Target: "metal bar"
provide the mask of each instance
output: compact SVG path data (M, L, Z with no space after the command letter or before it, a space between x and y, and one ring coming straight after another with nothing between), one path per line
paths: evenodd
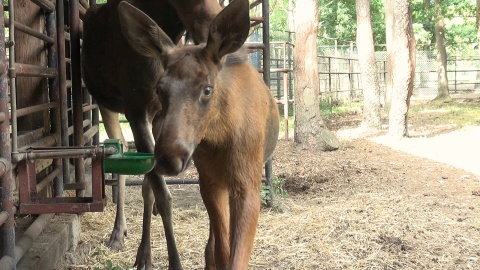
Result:
M89 8L89 4L87 0L80 0L80 4L85 8L88 9Z
M56 43L48 47L48 67L53 68L57 71L57 76L48 80L49 86L49 99L57 104L50 112L50 133L61 133L60 106L60 96L58 70L58 52L57 43ZM63 180L59 176L61 170L62 160L54 160L53 163L54 172L58 172L52 179L53 183L54 195L56 197L64 195L63 186ZM49 12L46 17L46 29L47 35L52 37L57 42L56 16L56 12ZM60 146L62 141L58 140L55 146ZM47 0L50 4L54 7L53 3ZM51 175L53 175L52 171Z
M270 73L286 72L293 72L293 69L289 68L272 68L271 70L270 68Z
M9 214L7 211L4 211L0 212L0 226L2 226L8 219L10 215Z
M91 106L95 105L97 107L94 109L92 109L92 125L97 127L98 129L100 122L100 114L98 106L98 104L94 104ZM97 132L93 138L93 145L98 145L100 142L100 132Z
M19 31L27 34L37 38L51 44L55 43L55 40L52 38L29 27L21 23L15 21L14 24L15 28ZM7 18L5 18L5 20L4 25L10 27L10 20Z
M263 71L264 69L263 76L264 80L267 86L270 87L270 51L269 28L269 1L267 0L262 0L262 15L263 19L262 30L262 36L264 48L263 49Z
M83 112L85 112L97 109L98 108L98 104L89 104L91 105L87 105L83 106Z
M250 9L251 9L262 3L262 0L255 0L254 2L250 3Z
M44 131L43 127L33 130L31 130L23 134L18 136L18 143L20 148L23 146L28 145L43 138L44 136Z
M15 156L18 156L18 152L25 152L28 148L33 147L51 147L56 145L60 138L60 134L58 133L54 133L56 134L51 134L47 136L46 136L39 140L29 144L23 147L19 148L17 152L12 154L12 158L15 158ZM16 163L20 160L15 160Z
M38 217L23 234L23 235L17 242L15 248L15 263L18 263L23 256L26 252L33 242L43 230L50 221L53 218L54 214L43 214Z
M198 184L199 179L166 179L165 181L167 185L180 184ZM140 186L143 184L143 180L133 179L127 179L126 182L126 186ZM109 185L114 186L118 185L118 179L108 179L106 180L105 181L105 185Z
M245 46L247 49L252 50L258 50L262 49L263 50L265 46L263 43L257 42L245 42L243 46Z
M264 46L263 51L263 77L264 81L268 88L270 88L270 41L269 34L270 36L269 17L269 0L262 0L262 15L263 19L262 26L262 38ZM272 160L269 158L265 164L265 171L266 175L272 175ZM270 191L270 196L273 196L272 190L273 190L271 181L267 182Z
M66 32L67 30L67 28L64 28L64 38L66 41L70 41L70 33Z
M73 116L74 136L74 142L75 146L84 146L83 133L83 127L82 123L83 119L83 113L82 104L83 96L81 84L80 52L80 29L79 6L79 0L70 0L70 35L71 39L70 43L71 47L71 56L72 62L71 66L72 82ZM85 166L84 161L81 157L75 160L75 180L82 183L85 179ZM77 190L77 197L81 197L85 195L83 190Z
M37 192L36 191L36 179L35 164L24 160L24 161L18 163L17 168L18 166L18 179L20 179L19 184L19 197L20 203L28 203L32 201L36 196Z
M40 203L30 204L26 203L21 205L19 212L22 214L55 213L73 213L96 212L102 212L105 206L105 202L90 202L93 200L89 197L63 197L59 198L48 198L42 199Z
M40 66L37 66L28 64L16 63L15 70L15 76L30 77L44 77L53 78L57 76L57 69Z
M283 44L294 46L294 44L290 42L286 41L270 41L271 46L272 45Z
M284 116L285 134L285 140L288 140L289 138L289 104L288 100L289 96L288 85L288 72L284 72L283 74L284 86L284 94L283 92L284 97L283 102L284 108Z
M5 34L5 29L3 26L0 30L0 111L3 119L0 123L0 153L0 158L4 161L5 167L3 173L0 177L0 197L2 216L2 221L0 225L0 268L5 269L14 269L16 265L12 262L15 255L14 249L15 245L14 204L14 198L13 193L15 186L15 181L12 174L11 155L12 150L11 145L9 114L9 105L10 99L8 93L7 70ZM4 8L2 4L0 10L0 25L4 25ZM13 0L10 0L11 10L13 10ZM15 93L13 93L12 100L15 100ZM13 37L12 32L10 32L10 38ZM12 110L15 108L12 104ZM12 138L16 139L16 136ZM13 62L13 57L11 57Z
M17 141L18 132L17 115L16 117L17 110L16 99L17 101L16 94L16 80L15 76L10 76L10 93L11 97L10 101L11 107L11 117L12 139L12 144L11 149L12 153L17 152L17 146L18 148ZM9 51L9 73L15 73L15 46L14 42L10 44ZM14 4L14 0L8 0L9 7L9 12L8 10L10 20L15 21ZM15 24L9 28L9 39L11 42L15 40Z
M17 117L21 117L24 116L49 109L58 108L58 104L55 100L55 102L46 103L23 108L17 110Z
M58 168L56 168L46 177L39 182L36 186L37 193L41 191L51 183L59 174L60 176L61 170Z
M35 3L37 5L42 8L42 9L48 13L54 12L55 10L55 6L52 1L46 0L31 0L31 2Z
M10 217L14 216L17 211L17 208L14 206L13 206L11 211L4 211L0 212L0 227L8 221Z
M264 19L262 18L264 17L250 17L250 21L257 22L257 24L260 23L262 23Z
M319 71L318 74L322 74L325 75L330 74L339 75L343 75L354 74L352 75L360 74L360 72L340 72L332 71L330 72L326 71L328 72Z
M92 187L92 199L94 203L102 202L104 203L106 202L104 194L105 194L105 185L104 181L103 164L103 159L100 157L94 157L92 163L92 179L91 183Z
M99 131L99 127L97 126L92 126L91 128L86 131L83 135L84 137L84 141L86 142L91 140Z
M84 17L87 9L82 5L79 5L79 13L82 18Z
M58 64L58 86L60 105L59 109L60 111L60 145L65 146L69 146L68 137L68 115L67 111L68 107L67 98L66 75L65 46L64 12L64 0L56 0L57 14L57 46L58 58L57 56ZM63 179L64 184L71 182L69 172L70 165L68 159L64 158L66 159L62 159ZM63 186L62 183L58 184Z
M72 183L64 184L64 189L67 190L78 190L80 189L85 190L88 184L86 183L88 182L74 182L76 183Z
M84 120L82 123L83 127L86 127L90 125L91 121L89 120ZM69 127L68 130L68 135L70 135L74 134L74 127Z
M114 147L105 148L101 146L91 146L89 147L77 147L79 148L71 147L62 147L40 148L33 148L29 149L25 152L18 153L18 156L23 157L19 160L52 159L66 157L75 158L79 158L94 157L98 156L101 157L111 155L117 153Z

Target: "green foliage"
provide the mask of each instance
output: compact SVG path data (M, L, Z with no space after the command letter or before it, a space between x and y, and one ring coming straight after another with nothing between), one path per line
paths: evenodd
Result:
M275 41L291 41L291 34L289 34L289 30L288 13L290 8L288 0L270 0L270 40Z
M105 257L105 253L101 251L96 251L91 255L96 258L98 263L105 266L99 267L95 267L94 270L122 270L130 268L126 266L124 267L122 267L117 265L113 265L113 263L110 259L104 260L101 258Z
M433 47L435 43L435 24L437 20L437 12L439 8L444 19L445 27L445 34L447 55L464 55L472 51L472 43L477 43L475 20L476 5L475 0L443 0L440 7L431 2L430 6L427 10L424 0L411 0L412 15L412 19L414 23L414 31L417 44L422 47L426 45Z
M355 1L353 0L336 1L326 0L319 0L319 14L320 18L319 33L320 38L319 40L319 44L326 45L334 45L334 39L337 39L337 45L348 45L350 41L354 41L356 30L356 18Z
M434 32L437 13L437 9L441 8L445 23L447 51L449 55L457 55L461 53L472 55L476 52L476 48L470 44L477 43L475 19L476 5L475 0L443 0L442 5L438 8L432 0L428 9L425 5L425 0L410 0L415 37L418 45L422 48L426 45L433 49L435 42ZM333 1L329 0L319 0L319 45L333 45L336 39L338 45L347 45L356 40L356 12L354 0ZM271 40L291 40L288 31L288 18L289 0L270 0L270 6ZM383 0L371 0L371 6L372 26L375 45L386 44L385 31L385 16Z
M289 195L288 194L284 186L286 182L282 179L277 177L272 177L272 189L270 192L270 188L266 185L262 183L261 192L261 200L263 205L270 206L279 210L281 210L281 205L276 201L272 198L284 198Z

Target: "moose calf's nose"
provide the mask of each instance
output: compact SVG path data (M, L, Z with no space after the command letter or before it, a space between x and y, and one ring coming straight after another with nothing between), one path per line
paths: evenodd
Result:
M161 148L156 148L155 154L157 158L157 165L156 165L162 174L170 176L174 176L177 175L186 169L190 160L193 151L186 145L182 143L175 143Z

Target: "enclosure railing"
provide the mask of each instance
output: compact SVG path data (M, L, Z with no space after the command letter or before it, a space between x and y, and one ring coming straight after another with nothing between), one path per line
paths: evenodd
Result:
M6 43L5 38L5 27L0 28L0 134L2 143L0 145L0 198L1 202L0 217L0 265L6 269L14 269L15 265L15 226L14 215L15 213L13 192L15 185L14 179L12 174L11 153L9 114L9 101L7 79ZM4 8L2 4L0 15L0 25L4 25Z
M292 52L294 45L293 43L284 41L273 41L271 44L271 67L270 71L272 75L270 78L270 87L272 94L276 97L277 103L283 105L283 118L285 129L284 139L288 140L289 136L288 128L289 124L289 112L290 110L289 105L295 103L290 89L293 89L291 77L293 73L293 69Z
M12 194L15 187L15 176L12 172L24 159L25 155L21 153L28 147L45 147L74 145L82 147L88 144L98 144L98 106L92 103L81 82L80 69L80 41L82 30L81 18L90 4L84 0L34 0L23 2L10 0L8 4L8 12L0 15L1 30L0 39L0 133L2 137L0 157L1 202L0 219L0 269L13 269L28 248L35 237L49 221L53 215L49 214L40 215L25 233L27 238L19 236L15 245L14 215L17 211L21 214L22 204L18 208L13 206L20 199ZM64 188L71 188L80 193L86 185L70 185L71 173L69 166L70 153L66 152L54 157L44 159L29 169L31 174L40 176L42 180L32 182L36 191L47 193L47 187L53 187L53 199L63 195ZM80 157L76 156L76 163L80 164L74 172L76 181L85 184L85 164L91 163L91 158ZM22 5L21 19L15 18L15 7ZM34 57L23 57L28 48L34 48L32 53ZM26 85L33 80L37 80L38 89ZM36 18L33 22L23 23L24 18ZM10 37L5 38L6 26ZM8 62L3 56L8 55ZM7 75L10 81L8 86Z

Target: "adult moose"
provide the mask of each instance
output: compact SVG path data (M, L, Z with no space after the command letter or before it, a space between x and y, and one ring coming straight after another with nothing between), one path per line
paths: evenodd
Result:
M155 152L157 163L155 169L159 174L176 175L184 171L192 158L199 174L200 191L210 219L210 235L205 251L206 269L247 269L256 231L260 208L260 191L263 163L272 153L277 142L279 117L275 101L257 71L248 62L243 51L235 53L244 43L248 35L250 26L248 0L235 0L219 13L211 23L207 44L177 47L164 31L144 13L126 2L120 3L119 8L122 29L131 46L144 56L160 59L165 69L160 77L157 92L161 105L161 116L154 121L156 139Z
M83 78L87 88L99 105L107 133L110 138L119 138L126 145L118 120L118 113L124 113L130 124L138 152L154 152L154 139L152 135L151 124L154 118L159 115L161 105L155 93L155 88L163 71L161 60L138 54L127 42L121 30L118 12L118 5L122 0L110 0L106 4L94 5L89 8L84 18L84 30L82 54L82 64ZM207 41L209 24L221 9L217 0L128 0L131 4L146 12L165 32L177 44L185 30L189 30L192 40L197 44ZM172 210L171 196L162 176L156 171L151 171L146 177L142 191L144 199L144 211L142 237L135 263L139 268L151 268L150 227L152 210L155 196L156 208L162 217L168 249L170 269L182 269L176 247L171 220ZM120 249L123 245L127 230L124 209L125 176L119 178L119 194L115 224L108 245L113 249ZM155 194L152 193L150 186L154 186Z

